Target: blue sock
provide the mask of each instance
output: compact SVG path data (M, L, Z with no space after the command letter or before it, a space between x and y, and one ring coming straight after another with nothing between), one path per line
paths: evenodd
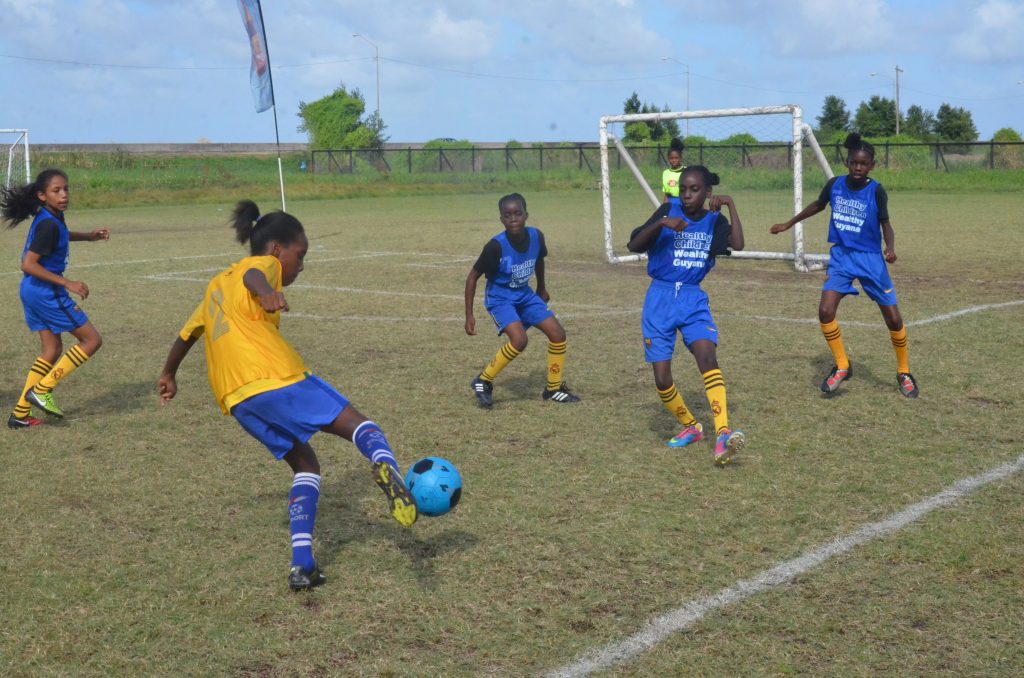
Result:
M385 436L377 424L371 421L365 421L357 427L352 436L352 440L361 453L372 462L385 462L394 468L396 472L400 474L400 470L391 448Z
M307 572L316 567L312 551L312 536L319 495L321 477L317 474L301 472L295 474L289 497L289 506L291 541L293 553L292 566L301 566Z

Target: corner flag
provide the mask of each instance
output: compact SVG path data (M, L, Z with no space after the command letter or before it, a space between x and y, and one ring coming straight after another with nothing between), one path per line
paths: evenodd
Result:
M252 53L250 79L256 112L262 112L274 106L274 98L266 36L263 25L260 0L238 0L238 5L248 36Z

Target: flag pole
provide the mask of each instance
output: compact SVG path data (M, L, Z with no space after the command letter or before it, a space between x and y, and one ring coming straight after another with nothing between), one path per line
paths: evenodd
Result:
M273 84L272 67L269 52L269 46L267 38L260 0L256 0L256 4L259 15L260 26L263 32L263 47L266 53L268 76L271 91L275 133L275 138L277 153L277 161L279 176L279 183L281 199L282 211L286 211L285 194L281 153L279 135L278 123L276 111L276 96L274 93Z

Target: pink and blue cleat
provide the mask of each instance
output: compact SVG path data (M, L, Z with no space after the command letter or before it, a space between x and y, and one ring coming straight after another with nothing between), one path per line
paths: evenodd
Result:
M667 446L674 448L682 448L694 442L700 441L704 439L701 423L696 423L695 425L686 427L667 442Z
M722 429L717 438L714 454L714 461L716 465L723 466L729 463L743 447L744 443L744 434L740 431L732 431L727 428Z

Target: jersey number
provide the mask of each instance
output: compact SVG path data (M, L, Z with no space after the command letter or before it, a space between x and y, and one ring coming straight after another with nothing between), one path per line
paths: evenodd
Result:
M211 333L211 341L215 341L231 330L230 326L225 318L225 314L222 306L224 301L223 291L218 289L212 292L208 311L213 320L213 327Z

